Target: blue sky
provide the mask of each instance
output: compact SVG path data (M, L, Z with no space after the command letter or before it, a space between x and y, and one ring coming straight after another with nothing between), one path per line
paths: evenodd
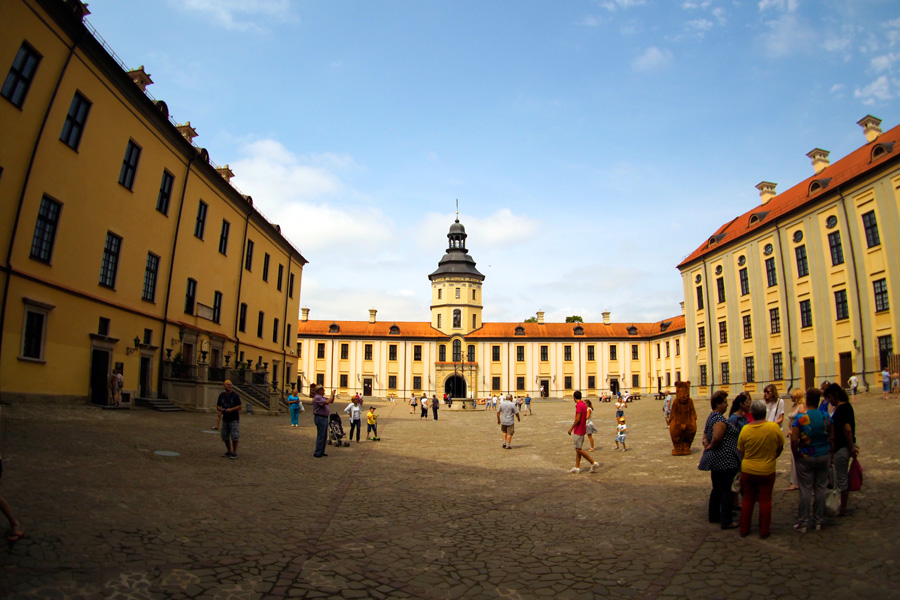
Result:
M214 162L232 167L235 182L310 260L303 274L301 300L313 319L367 320L370 307L385 321L428 321L431 288L427 277L444 253L457 199L470 253L485 276L484 320L516 322L544 309L548 321L560 321L573 313L595 322L608 309L614 321L655 321L679 314L684 289L676 265L722 224L760 203L756 183L772 180L781 192L813 174L807 152L817 147L829 150L833 162L866 142L857 121L868 113L883 119L884 130L900 124L900 3L884 0L655 1L651 0L571 1L347 2L270 0L92 0L88 19L129 69L143 65L155 82L148 91L166 103L177 122L191 121Z

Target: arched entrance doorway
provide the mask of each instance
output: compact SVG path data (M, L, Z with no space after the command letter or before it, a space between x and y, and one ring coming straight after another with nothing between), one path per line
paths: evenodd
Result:
M465 379L462 376L449 376L445 381L444 392L448 394L452 398L466 398L467 388Z

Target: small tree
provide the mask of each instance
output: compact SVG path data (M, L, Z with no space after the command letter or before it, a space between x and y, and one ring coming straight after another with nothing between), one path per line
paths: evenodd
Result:
M582 323L584 322L582 317L578 315L575 315L571 316L567 316L565 320L566 323Z
M535 316L533 316L528 318L523 321L525 323L536 323L537 321L537 317Z

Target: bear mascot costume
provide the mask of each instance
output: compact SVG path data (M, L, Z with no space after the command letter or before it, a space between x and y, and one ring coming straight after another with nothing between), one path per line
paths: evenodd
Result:
M676 394L671 409L669 429L673 445L672 456L691 455L691 446L697 430L697 414L692 400L690 396L690 382L675 382Z

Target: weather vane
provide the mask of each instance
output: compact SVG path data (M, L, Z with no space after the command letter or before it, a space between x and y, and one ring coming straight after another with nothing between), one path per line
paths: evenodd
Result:
M458 222L459 210L459 202L457 198L456 200L456 219Z

